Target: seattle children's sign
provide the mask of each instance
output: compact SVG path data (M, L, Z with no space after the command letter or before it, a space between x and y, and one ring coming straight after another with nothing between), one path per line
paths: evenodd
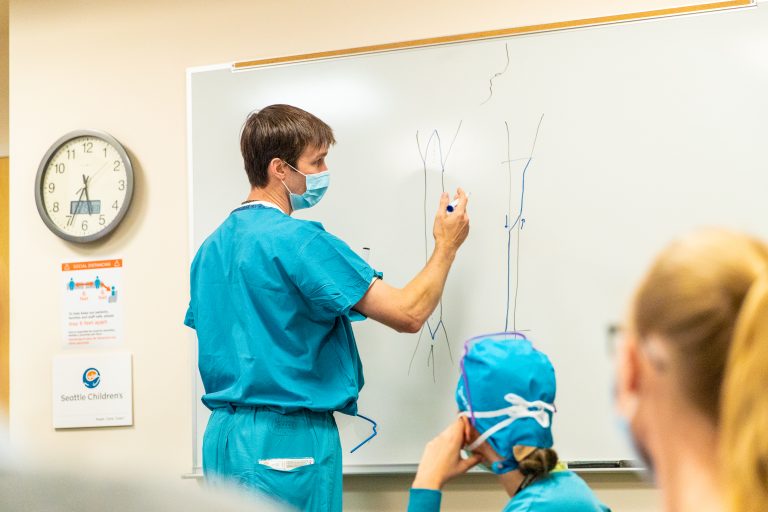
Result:
M128 426L133 424L132 409L132 366L130 353L90 353L61 355L53 357L53 428Z

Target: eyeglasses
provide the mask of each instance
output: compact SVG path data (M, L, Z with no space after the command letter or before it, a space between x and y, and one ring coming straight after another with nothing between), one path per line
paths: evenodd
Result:
M651 340L642 340L638 343L640 352L660 371L666 370L668 366L668 359L663 350L659 349L658 343ZM606 346L609 356L614 357L619 353L619 349L624 342L627 334L625 327L619 324L611 324L607 327L606 336Z
M618 353L619 345L623 342L626 332L624 326L617 324L609 324L606 330L606 349L609 356L613 357Z

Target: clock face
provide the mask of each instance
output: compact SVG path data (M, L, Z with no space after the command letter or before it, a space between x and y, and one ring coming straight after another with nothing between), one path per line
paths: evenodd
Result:
M59 236L67 240L77 242L88 242L96 240L111 232L121 221L130 205L133 189L133 173L131 163L125 151L117 140L105 133L82 130L65 135L51 147L43 159L38 170L35 193L38 209L46 225Z

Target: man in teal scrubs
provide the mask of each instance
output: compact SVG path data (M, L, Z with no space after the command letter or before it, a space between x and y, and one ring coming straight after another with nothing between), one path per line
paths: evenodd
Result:
M339 239L325 231L319 223L291 218L292 211L317 204L329 185L329 173L324 159L335 140L331 128L312 114L288 105L272 105L248 116L241 137L241 149L251 188L249 195L202 244L191 266L191 299L184 323L198 331L199 369L205 389L204 404L212 410L203 441L203 468L207 480L233 482L262 492L304 511L341 511L341 449L333 411L356 415L358 394L365 381L350 321L369 317L401 332L417 332L438 304L451 265L469 230L465 193L457 190L455 212L447 214L448 194L442 195L434 226L435 249L427 265L401 290L383 283L382 276Z

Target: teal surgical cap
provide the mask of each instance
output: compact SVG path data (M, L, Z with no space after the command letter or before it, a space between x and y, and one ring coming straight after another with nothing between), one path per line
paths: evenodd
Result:
M481 435L506 462L503 466L507 471L518 467L513 455L513 447L517 445L550 448L553 444L551 427L556 389L555 371L548 357L533 347L532 343L520 333L509 332L477 336L466 342L461 363L462 374L459 379L456 391L456 400L461 414L467 416Z

